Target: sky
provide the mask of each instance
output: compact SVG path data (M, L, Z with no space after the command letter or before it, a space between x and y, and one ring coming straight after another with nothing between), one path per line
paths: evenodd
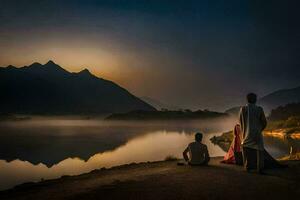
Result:
M19 67L36 62L45 63L50 59L69 71L76 72L86 68L97 76L114 81L137 96L145 96L159 100L167 104L190 109L208 109L221 111L227 108L245 103L244 96L249 92L255 92L261 96L280 89L300 86L299 50L300 46L300 22L299 3L295 0L282 1L278 0L206 0L159 0L51 0L0 0L0 66L13 65Z

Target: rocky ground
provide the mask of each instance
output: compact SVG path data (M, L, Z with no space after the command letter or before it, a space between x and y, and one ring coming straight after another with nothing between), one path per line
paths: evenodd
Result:
M290 168L284 169L267 170L265 175L245 172L242 167L231 165L220 164L221 158L212 158L208 166L202 167L178 166L176 161L167 161L126 165L109 169L95 170L87 174L45 181L38 183L24 184L10 190L0 192L0 199L72 199L160 199L232 199L297 199L300 194L300 161L281 161L288 164Z

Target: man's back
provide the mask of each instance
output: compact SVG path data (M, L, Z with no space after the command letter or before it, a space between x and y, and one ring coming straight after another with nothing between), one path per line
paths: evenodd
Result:
M254 149L263 150L264 147L263 142L262 132L263 130L266 126L266 120L263 109L261 107L257 106L254 104L246 104L248 105L241 107L239 118L242 131L242 143L244 147L252 148Z
M207 147L206 145L201 143L202 142L193 142L188 145L190 160L190 164L199 165L199 164L203 164L208 162L209 158Z

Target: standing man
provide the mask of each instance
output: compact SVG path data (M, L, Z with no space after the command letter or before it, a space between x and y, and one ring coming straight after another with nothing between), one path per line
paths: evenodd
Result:
M257 97L255 93L248 93L247 98L248 104L241 107L239 115L239 119L241 127L242 133L242 147L244 166L248 172L254 169L256 169L258 173L262 173L264 166L264 147L262 131L266 128L267 123L265 115L262 107L256 105Z

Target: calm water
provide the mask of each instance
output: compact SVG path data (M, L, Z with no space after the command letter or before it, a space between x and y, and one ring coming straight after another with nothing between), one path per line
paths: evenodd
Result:
M116 123L106 122L102 120L53 120L40 119L20 122L5 122L0 123L0 190L10 188L20 183L36 181L43 179L57 178L63 175L74 175L83 173L103 167L108 167L135 162L163 160L170 155L181 158L182 152L188 143L193 141L193 133L200 130L205 132L203 141L208 145L209 151L211 156L223 156L225 152L218 146L212 144L209 140L212 136L217 135L225 131L230 130L234 123L231 121L211 121L175 122L148 122L124 123L120 122ZM273 138L266 138L265 142L267 150L275 157L280 157L288 154L289 150L289 142Z

